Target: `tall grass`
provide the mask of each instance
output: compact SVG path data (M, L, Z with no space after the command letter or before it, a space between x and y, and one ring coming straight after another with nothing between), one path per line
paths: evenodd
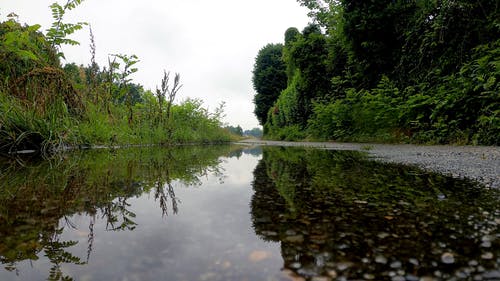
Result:
M165 72L156 96L150 91L144 91L140 85L132 83L128 76L138 70L132 66L138 61L137 56L113 55L108 66L101 69L95 62L95 46L91 46L92 61L89 67L71 65L61 66L58 50L47 42L47 37L37 31L39 26L22 26L13 19L0 23L0 75L0 153L11 153L23 150L32 150L49 153L68 146L149 144L205 143L230 141L230 134L221 127L222 107L210 114L203 106L203 102L199 100L187 99L179 104L173 102L181 86L180 75L176 73L173 85L169 85L169 73Z
M63 101L57 102L46 108L43 113L39 113L32 109L28 108L17 98L1 93L0 94L0 152L9 153L27 149L48 153L70 146L76 147L82 145L105 145L110 146L135 144L160 144L203 143L226 142L230 141L230 134L222 128L219 119L202 108L201 101L193 100L187 100L178 105L172 105L173 117L168 125L166 121L158 123L154 120L148 119L146 113L142 112L140 106L135 108L136 116L134 123L130 124L128 118L128 108L124 105L114 105L110 107L111 114L92 103L86 103L85 110L82 117L77 117L69 113Z
M56 101L45 108L44 112L37 112L36 110L27 108L20 99L7 95L3 92L0 92L0 151L5 152L11 152L28 149L48 152L65 144L72 144L78 140L72 138L72 130L77 120L68 113L63 101Z

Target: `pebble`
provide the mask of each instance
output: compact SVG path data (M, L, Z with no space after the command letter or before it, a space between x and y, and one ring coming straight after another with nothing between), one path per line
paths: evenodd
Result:
M482 259L489 260L493 259L493 253L489 252L487 252L481 255L481 257Z
M383 233L379 233L377 236L381 239L383 239L390 236L390 235L389 233L381 232Z
M455 276L460 279L466 279L469 275L466 273L462 271L459 271L455 273Z
M489 241L486 241L482 242L480 246L484 248L490 248L491 246L491 242Z
M455 261L454 255L453 254L449 252L446 252L442 254L441 259L442 263L447 264L453 264Z
M478 265L479 263L475 260L470 260L468 263L468 265L473 267Z
M347 269L352 266L352 263L348 262L339 262L341 263L337 263L337 266L338 270L343 271Z
M388 262L387 258L383 257L385 256L380 255L378 256L376 256L375 261L377 263L382 264L386 264Z
M402 267L402 263L399 261L395 261L391 263L390 266L391 268L395 269L400 268Z
M405 276L406 281L419 281L419 278L416 276L409 274Z
M473 278L474 281L482 281L483 279L482 275L475 275Z
M331 278L337 278L338 275L336 271L334 270L328 270L327 273Z
M292 236L287 236L284 240L288 242L295 243L302 243L304 240L304 236L302 235L290 235Z
M222 265L223 269L229 269L231 266L232 265L231 262L227 261L223 262Z
M278 234L277 232L271 231L262 231L262 234L266 236L277 236Z
M367 280L371 280L375 279L375 276L373 274L365 273L363 276L363 278Z
M249 261L254 262L254 263L262 261L269 258L272 255L271 252L266 251L262 250L255 250L257 251L252 251L248 257Z
M413 264L415 266L419 266L419 262L418 260L414 258L410 258L409 261L409 263Z
M310 280L313 281L331 281L331 278L324 276L317 276L315 277L314 277Z
M294 272L290 270L286 269L284 269L283 271L282 269L282 274L287 280L294 281L305 281L306 279L300 276L299 276Z
M493 270L491 271L490 271L483 273L483 277L487 279L489 279L500 280L500 271L498 270Z
M308 277L315 276L317 273L315 269L315 268L304 267L299 269L298 268L297 272L299 275Z

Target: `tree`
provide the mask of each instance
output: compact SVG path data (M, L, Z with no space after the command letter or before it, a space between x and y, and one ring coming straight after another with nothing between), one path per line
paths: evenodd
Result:
M297 93L298 91L297 102L298 115L296 119L303 128L307 125L307 120L312 112L312 104L314 100L326 98L330 92L331 78L328 69L328 49L326 37L321 32L319 25L315 24L310 24L304 28L302 35L298 39L287 46L286 51L287 56L285 60L289 65L293 65L301 76L296 86ZM295 71L288 71L296 75ZM293 76L289 78L293 81ZM293 85L288 86L293 87Z
M0 22L0 79L1 83L8 83L12 82L16 79L34 69L34 68L47 66L54 67L59 67L60 63L55 50L46 39L46 38L39 30L41 25L26 25L22 26L17 20L17 15L10 13L8 21Z
M332 22L335 18L335 13L331 12L337 9L335 8L340 5L338 0L297 0L301 6L304 6L310 10L308 16L312 18L316 23L325 28L332 26Z
M243 130L241 126L239 125L235 126L237 127L232 126L228 126L224 128L229 131L231 133L238 136L243 136Z
M289 27L285 32L285 46L289 46L289 45L297 40L300 35L300 33L297 28L293 27Z
M260 124L263 125L267 122L267 113L279 96L282 90L286 88L287 84L286 68L282 58L283 50L283 44L268 44L260 50L257 56L253 71L253 76L252 80L254 88L257 93L254 97L255 108L254 112Z
M263 133L261 129L256 127L250 130L245 130L243 134L246 136L252 136L256 138L261 138L263 135Z
M68 78L73 82L75 87L79 89L83 89L86 85L85 84L86 80L85 82L86 77L84 76L85 74L85 70L83 66L78 66L77 64L73 63L68 63L64 65L63 69Z
M413 15L415 6L414 1L386 0L372 1L350 0L342 0L344 24L343 25L343 33L346 38L347 48L351 58L351 65L357 68L357 71L360 75L359 84L365 87L375 87L383 74L388 75L392 73L395 66L399 62L401 49L404 44L402 39L404 35L408 20Z

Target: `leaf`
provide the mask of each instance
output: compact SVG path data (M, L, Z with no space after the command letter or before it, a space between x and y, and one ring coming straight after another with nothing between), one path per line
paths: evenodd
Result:
M29 32L34 32L40 29L41 25L37 24L31 26L29 26L28 29Z
M38 61L39 59L33 52L26 50L17 50L15 53L20 56L23 60L31 60Z

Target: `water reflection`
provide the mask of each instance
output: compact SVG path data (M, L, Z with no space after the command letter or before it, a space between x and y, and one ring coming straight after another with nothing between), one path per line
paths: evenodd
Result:
M498 192L487 191L470 183L395 165L382 164L364 160L361 154L354 152L331 152L286 148L265 148L263 158L255 169L253 186L255 193L251 200L253 227L259 236L268 241L280 242L285 274L292 280L312 279L317 280L372 280L482 280L490 278L499 280L500 245Z
M220 177L224 176L220 168L220 156L228 154L235 149L228 146L215 146L208 149L194 146L174 149L136 149L113 153L95 151L65 155L63 159L37 162L22 162L18 159L2 163L0 178L0 261L8 271L19 273L18 263L27 260L35 261L44 256L51 265L48 280L70 280L70 276L65 276L61 268L65 264L87 264L93 249L95 219L105 220L105 231L130 231L135 229L137 225L129 200L151 192L165 217L170 212L176 214L179 209L179 201L174 192L172 181L188 186L201 185L200 178L210 174ZM72 254L70 249L78 244L78 241L61 239L61 235L65 229L77 228L70 218L76 214L85 214L90 217L89 230L87 236L88 245L85 259Z
M267 280L271 281L306 280L499 280L499 191L489 191L465 181L460 181L410 168L368 161L362 154L354 152L333 152L293 148L238 148L227 146L170 148L168 149L137 149L69 154L56 161L43 162L7 163L0 167L0 261L8 272L0 271L0 280L180 280L184 281L239 280Z

